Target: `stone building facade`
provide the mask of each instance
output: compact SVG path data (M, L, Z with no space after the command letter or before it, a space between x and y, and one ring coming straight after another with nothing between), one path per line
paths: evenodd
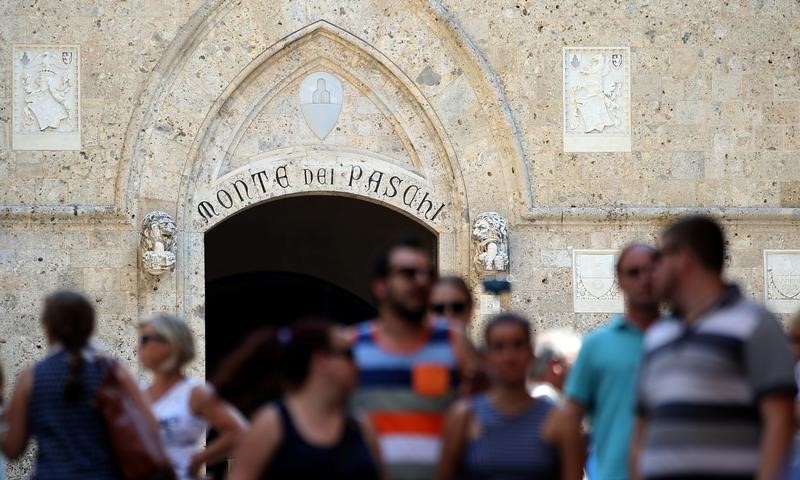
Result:
M794 0L738 0L706 3L617 1L612 2L383 0L182 0L0 1L0 6L0 306L0 360L11 377L46 349L37 318L43 293L62 287L81 289L93 298L100 314L98 338L124 358L134 361L137 319L154 310L177 311L189 320L201 341L197 371L203 371L209 322L225 325L237 319L206 316L207 277L275 268L271 261L307 255L324 242L334 254L367 249L358 235L390 214L427 231L441 270L466 275L476 287L483 277L506 273L513 284L512 307L530 316L538 328L560 325L584 331L602 323L620 305L609 270L615 251L630 240L652 241L659 228L677 215L701 210L723 219L730 239L729 276L784 315L800 306L800 35L800 3ZM210 251L206 239L240 214L319 195L346 200L325 232L316 232L301 220L314 217L311 203L251 222L257 230L232 230ZM149 261L143 258L142 222L155 210L171 217L149 231ZM475 223L486 212L496 212L499 222ZM379 206L360 217L355 204ZM368 296L355 285L348 290L368 303ZM246 260L233 261L237 250L251 252ZM496 307L484 296L483 313ZM299 218L287 228L286 215Z

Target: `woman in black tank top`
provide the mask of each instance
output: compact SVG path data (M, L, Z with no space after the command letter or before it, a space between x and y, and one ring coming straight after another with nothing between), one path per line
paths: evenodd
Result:
M281 401L269 404L255 415L250 429L241 440L232 464L230 480L249 480L264 478L272 480L289 479L376 480L385 478L379 460L377 442L368 425L347 414L347 403L356 383L357 374L348 338L341 329L321 320L304 320L274 333L268 344L259 346L277 354L278 368L281 372L286 393Z

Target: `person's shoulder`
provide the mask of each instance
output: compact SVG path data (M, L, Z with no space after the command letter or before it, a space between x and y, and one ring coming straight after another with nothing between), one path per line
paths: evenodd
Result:
M186 379L186 383L187 387L190 391L192 401L197 401L203 403L211 399L216 397L216 390L212 385L204 381L190 377Z
M644 347L645 351L651 351L660 347L678 337L683 329L683 323L677 318L671 315L667 315L661 317L646 330L644 337Z
M584 337L581 348L585 348L588 346L591 348L596 345L609 341L617 332L620 323L624 321L622 317L618 315L614 315L609 318L607 322L588 332Z
M743 296L719 309L702 325L701 330L711 333L728 336L742 340L749 338L755 331L761 331L765 328L772 329L779 324L777 318L762 304ZM782 333L783 329L777 328Z
M448 416L451 421L461 421L466 419L472 415L473 409L473 405L477 397L477 396L474 397L457 399L451 406L448 412Z
M282 425L280 407L278 403L274 402L271 402L259 408L253 415L253 419L252 424L254 428L273 429L280 429Z

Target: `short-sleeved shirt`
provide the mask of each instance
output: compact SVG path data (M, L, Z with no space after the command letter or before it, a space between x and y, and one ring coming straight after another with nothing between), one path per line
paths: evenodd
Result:
M628 478L628 455L634 420L634 412L638 369L641 361L643 337L642 331L619 315L612 318L609 324L588 335L585 339L577 359L568 377L565 389L566 396L584 406L589 416L593 449L597 464L597 479L602 480L624 480Z
M641 372L637 410L647 421L640 467L642 476L649 479L681 477L725 479L753 478L757 472L762 424L759 409L759 400L769 394L783 394L792 397L796 391L791 350L782 328L774 317L762 306L743 298L736 286L729 286L716 305L691 324L676 317L661 320L648 331L645 340L645 358Z
M426 340L410 352L392 350L384 344L374 321L360 324L354 346L355 359L359 370L359 386L354 395L352 404L356 413L367 414L376 431L383 458L387 465L389 478L393 480L426 480L432 478L439 458L445 413L456 398L459 376L451 329L446 320L440 319L431 323Z

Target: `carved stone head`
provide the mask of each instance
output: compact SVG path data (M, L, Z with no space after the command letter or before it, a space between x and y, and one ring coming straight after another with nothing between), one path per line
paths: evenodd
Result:
M168 213L161 211L153 211L146 215L143 221L140 242L140 252L145 270L155 275L174 270L176 259L176 241L177 225Z
M506 221L498 212L485 212L478 215L474 222L472 234L476 249L475 263L479 270L494 271L505 271L508 267L508 230Z

